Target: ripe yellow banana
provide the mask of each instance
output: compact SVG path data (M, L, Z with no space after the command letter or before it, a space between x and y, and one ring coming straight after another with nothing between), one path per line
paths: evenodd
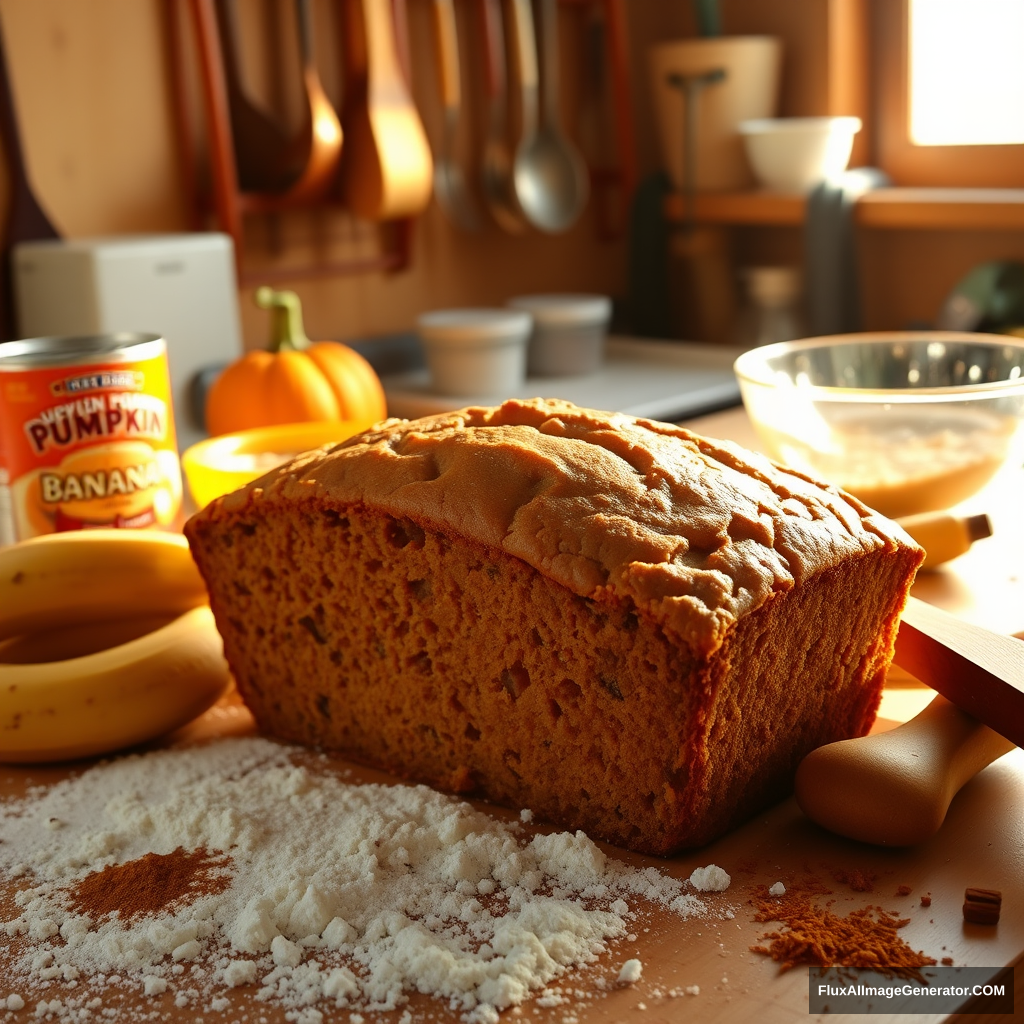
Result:
M151 614L175 615L208 601L205 585L192 559L186 540L180 535L149 531L107 529L46 535L0 549L0 639L81 624Z
M213 705L230 684L230 675L210 608L200 605L175 617L155 616L74 626L62 631L24 635L0 645L0 762L35 762L64 760L107 753L156 738L186 723Z

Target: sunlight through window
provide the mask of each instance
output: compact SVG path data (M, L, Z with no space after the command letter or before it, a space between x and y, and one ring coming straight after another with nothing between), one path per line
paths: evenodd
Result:
M919 146L1024 144L1024 0L910 0L910 139Z

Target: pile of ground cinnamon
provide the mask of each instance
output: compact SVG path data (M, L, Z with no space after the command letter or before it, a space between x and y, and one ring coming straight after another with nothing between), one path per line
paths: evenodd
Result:
M872 970L890 978L896 977L924 982L920 968L937 963L935 959L913 950L896 932L910 921L900 918L880 908L868 906L842 917L825 908L817 907L802 893L789 893L781 899L755 899L756 922L781 921L787 929L766 934L769 945L751 947L752 951L768 956L780 963L783 970L803 963L820 965L823 973L833 966L849 969Z
M837 882L847 885L856 892L869 892L873 890L875 876L859 869L838 869L833 872L833 876Z
M72 890L71 899L74 909L96 920L115 913L126 922L167 911L179 904L224 891L230 884L231 878L222 870L229 862L229 858L215 856L201 848L188 852L179 847L169 854L148 853L134 860L118 865L109 866L85 876Z

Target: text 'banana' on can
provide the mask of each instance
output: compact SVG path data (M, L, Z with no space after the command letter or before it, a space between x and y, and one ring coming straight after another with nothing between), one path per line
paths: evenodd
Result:
M116 333L103 335L33 338L0 344L0 545L54 532L94 528L175 528L180 524L182 481L176 443L165 340L156 334Z

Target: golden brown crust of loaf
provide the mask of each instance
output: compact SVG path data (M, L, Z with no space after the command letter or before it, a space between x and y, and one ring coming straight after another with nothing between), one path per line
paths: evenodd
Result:
M852 557L915 546L897 527L850 496L724 441L712 441L664 423L579 408L563 401L509 401L496 408L472 408L413 421L391 420L338 446L302 455L245 488L214 503L202 516L213 517L268 503L320 500L328 503L359 504L507 552L582 597L634 606L702 656L718 650L733 625L777 594Z

